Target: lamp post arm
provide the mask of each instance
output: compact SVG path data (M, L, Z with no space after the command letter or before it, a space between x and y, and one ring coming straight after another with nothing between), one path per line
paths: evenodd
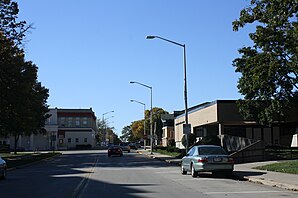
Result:
M149 86L135 81L129 83L135 83L148 88L151 89L153 88Z
M151 39L156 38L166 41L172 43L176 45L178 45L182 47L185 47L185 44L181 44L177 42L171 40L158 36L147 36L147 39Z

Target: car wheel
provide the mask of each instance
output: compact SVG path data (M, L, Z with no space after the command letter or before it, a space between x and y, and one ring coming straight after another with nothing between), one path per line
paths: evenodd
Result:
M130 153L130 151L127 152Z
M187 173L187 172L181 164L181 173L182 175L186 175Z
M196 171L192 163L191 166L191 173L192 177L197 177L198 175L198 171Z
M224 173L226 177L231 178L233 177L233 170L227 170L229 171L225 171L225 173Z
M7 178L6 177L7 173L6 167L3 171L3 172L0 178L3 179Z

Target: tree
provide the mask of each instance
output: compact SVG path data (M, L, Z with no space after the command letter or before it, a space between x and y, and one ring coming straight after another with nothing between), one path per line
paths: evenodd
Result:
M132 132L131 125L127 125L129 126L126 126L123 128L121 134L122 132L122 136L120 136L120 139L125 142L127 141L131 141L133 135Z
M137 120L139 121L134 121L131 126L131 127L133 138L130 139L134 139L134 141L138 141L143 138L144 138L144 120Z
M17 46L21 45L25 37L25 33L31 28L32 28L32 25L27 25L26 21L17 21L19 10L17 2L16 2L9 0L0 0L0 31L5 37L14 42L15 45Z
M48 96L48 90L37 81L37 66L30 61L26 61L25 58L24 52L20 47L26 31L25 22L16 22L18 11L17 3L8 0L4 1L0 1L0 88L1 92L0 109L0 136L14 136L15 142L15 152L20 135L29 135L35 133L44 132L43 127L47 118L48 107L46 103Z
M96 137L97 141L100 142L105 142L107 138L108 139L110 140L108 141L114 141L115 137L117 139L118 138L119 139L117 135L115 133L114 130L115 130L114 127L110 127L107 121L106 120L102 120L98 119L97 124L98 122L98 133ZM109 142L112 143L114 142ZM117 138L116 137L117 136Z
M161 119L161 115L163 114L167 114L169 113L161 108L155 107L152 110L153 114L152 118L153 130L153 134L155 130L155 135L157 136L157 140L160 141L161 141L163 130L162 132L163 125ZM146 122L146 128L150 129L150 110L146 110L145 114Z
M284 118L286 112L296 104L293 101L297 100L298 80L298 24L297 20L298 16L298 4L297 0L251 0L251 5L241 11L239 20L233 21L233 29L236 31L248 24L256 23L256 32L249 34L250 38L255 44L251 47L243 47L238 51L242 56L233 61L233 66L236 67L236 71L242 74L239 80L238 85L239 92L244 95L244 99L238 102L240 111L246 119L253 119L262 124L271 124L278 119Z
M192 133L191 132L188 136L188 145L191 146L196 142L196 135ZM182 140L181 140L184 147L186 148L186 142L187 144L186 139L186 135L183 135Z

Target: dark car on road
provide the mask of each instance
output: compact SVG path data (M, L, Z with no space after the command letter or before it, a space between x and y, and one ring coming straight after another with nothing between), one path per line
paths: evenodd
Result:
M133 149L137 150L137 144L133 142L131 143L129 143L130 149Z
M115 156L123 156L123 152L120 146L114 145L112 147L111 145L108 149L108 157Z
M0 156L0 179L5 179L7 171L7 168L6 163Z

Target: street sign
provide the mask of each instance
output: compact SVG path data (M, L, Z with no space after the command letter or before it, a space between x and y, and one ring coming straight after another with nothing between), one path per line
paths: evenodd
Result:
M190 134L191 132L191 124L185 125L187 124L183 124L183 134Z

